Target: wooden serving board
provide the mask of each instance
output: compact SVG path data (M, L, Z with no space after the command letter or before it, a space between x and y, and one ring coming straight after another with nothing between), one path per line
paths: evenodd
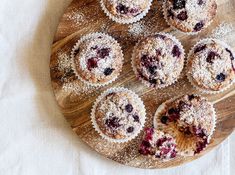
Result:
M138 147L142 134L137 138L129 143L121 144L113 144L103 140L93 128L89 116L93 102L100 93L108 88L121 86L131 89L141 97L145 104L147 111L147 121L146 126L152 126L153 122L153 115L159 105L166 100L180 94L191 93L199 93L190 85L185 76L184 72L181 79L176 84L161 90L157 90L146 87L137 80L131 68L130 60L132 51L135 44L140 37L144 35L159 32L169 32L177 37L183 44L187 53L191 47L201 38L209 36L213 29L223 22L231 23L235 25L235 0L218 0L218 13L215 20L209 28L203 31L200 35L190 36L181 33L169 27L163 18L161 6L163 2L155 0L148 15L142 20L136 24L126 25L117 24L108 19L101 9L98 0L74 0L65 12L59 24L54 40L50 64L50 68L52 85L57 102L64 116L78 136L93 149L108 158L125 165L143 168L163 168L176 166L191 161L200 157L205 154L219 144L231 134L235 127L235 93L234 86L222 94L216 95L205 95L215 104L217 115L217 126L211 142L208 148L200 154L196 156L184 158L180 157L168 162L152 161L147 157L143 156L138 153ZM125 57L125 61L122 73L117 80L113 84L100 88L89 88L76 79L68 63L71 50L76 41L82 36L92 32L104 32L109 34L119 41L124 51ZM233 47L235 46L235 39Z

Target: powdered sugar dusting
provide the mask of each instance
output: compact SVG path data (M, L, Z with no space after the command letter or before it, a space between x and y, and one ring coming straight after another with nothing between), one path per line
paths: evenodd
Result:
M143 35L144 33L150 33L148 31L146 32L146 26L142 24L144 23L142 22L138 22L136 23L135 23L131 25L128 26L128 32L134 36Z
M77 24L81 23L85 18L84 14L80 12L76 11L72 11L72 13L67 15L67 19L72 20Z
M71 64L70 57L67 53L61 52L59 52L58 55L58 68L60 71L64 71L65 70L71 68Z
M234 35L235 29L235 28L232 23L228 23L224 22L222 23L216 28L212 31L211 37L214 38L222 40L228 43L233 43L234 38L235 34Z

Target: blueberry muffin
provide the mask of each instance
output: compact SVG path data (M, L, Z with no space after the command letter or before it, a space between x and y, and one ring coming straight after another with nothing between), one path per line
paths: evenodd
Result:
M159 131L153 128L146 128L145 130L145 134L142 142L141 142L139 150L140 154L145 155L151 156L152 158L159 159L165 161L175 158L177 155L176 142L174 138L172 136L161 131Z
M90 34L84 37L80 40L78 42L74 48L72 54L74 71L79 78L86 83L93 85L97 85L98 86L107 84L116 79L120 73L122 68L123 60L123 56L121 48L117 41L111 37L107 35L99 33L93 33L95 34Z
M133 67L137 77L143 81L146 84L151 87L162 88L170 85L177 81L183 69L184 65L184 50L180 42L170 35L161 33L162 34L156 34L152 36L149 36L139 41L134 50L132 61Z
M207 27L213 20L216 14L217 10L217 5L216 0L167 0L164 4L164 9L165 17L168 23L172 26L183 32L193 33L198 32Z
M120 23L130 23L135 22L139 20L145 16L149 9L151 4L152 0L134 0L136 1L128 0L101 0L101 5L106 14L113 20Z
M171 127L177 130L187 138L189 138L188 142L192 142L192 148L195 154L200 153L207 145L213 133L215 126L215 112L212 104L202 97L194 95L185 95L175 99L166 103L164 108L159 116L160 121L159 122L166 127ZM178 142L186 141L186 139L182 139ZM180 138L176 138L177 142Z
M108 90L101 95L97 100L94 105L92 111L92 121L95 128L103 137L110 141L118 142L127 141L133 138L138 135L144 125L145 121L145 108L140 98L135 94L131 91L123 88L114 88Z
M191 52L188 57L188 76L192 84L202 90L209 93L212 92L218 92L223 90L229 87L233 83L235 76L235 59L234 61L235 56L231 48L224 43L220 41L213 39L207 39L201 41L194 46Z

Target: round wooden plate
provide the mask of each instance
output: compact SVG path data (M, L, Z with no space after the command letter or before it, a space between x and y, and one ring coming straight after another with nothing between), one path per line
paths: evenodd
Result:
M182 156L168 162L152 161L138 153L138 146L142 135L130 142L123 144L115 144L109 143L101 138L92 127L89 116L92 104L98 95L107 88L120 86L128 88L136 92L143 100L146 106L148 120L146 126L151 126L153 123L153 115L159 105L166 100L180 94L191 93L199 93L192 87L184 76L173 86L160 90L147 88L137 80L131 68L130 60L133 47L139 38L144 35L159 32L169 32L177 37L182 43L187 51L200 39L204 37L209 36L212 30L224 21L230 23L235 24L235 0L218 0L218 14L211 26L199 35L193 36L186 35L174 30L167 25L163 18L161 6L163 2L155 0L148 15L142 21L129 25L120 25L108 19L101 9L98 0L74 0L65 12L59 24L54 40L50 64L50 68L52 85L57 102L64 116L78 136L93 149L108 158L125 165L143 168L163 168L176 166L196 159L205 154L219 144L233 132L235 125L235 93L234 86L222 94L216 95L206 95L215 105L218 117L216 130L212 140L208 148L200 154L196 156L183 158ZM122 73L117 80L113 84L100 88L89 88L75 78L74 74L69 65L70 55L71 50L76 41L82 36L92 32L104 32L109 34L118 40L122 46L125 56L125 61Z

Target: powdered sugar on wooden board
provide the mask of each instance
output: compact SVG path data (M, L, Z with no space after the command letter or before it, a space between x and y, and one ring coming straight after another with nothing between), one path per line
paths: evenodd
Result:
M70 57L67 53L61 52L59 52L58 55L58 69L61 71L66 71L64 70L69 69L71 68L71 64Z
M218 27L213 30L211 35L210 36L210 37L218 39L223 41L231 45L235 46L234 44L235 38L235 28L233 24L232 23L228 23L224 22L222 23L221 23Z
M80 22L84 21L85 17L84 14L77 11L72 11L72 13L67 15L67 19L69 20L73 20L76 24L82 23Z

